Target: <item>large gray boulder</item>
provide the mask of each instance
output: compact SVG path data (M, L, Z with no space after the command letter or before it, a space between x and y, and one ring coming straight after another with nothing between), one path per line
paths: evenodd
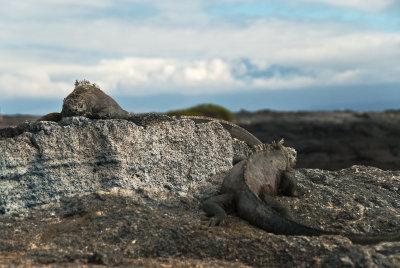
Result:
M218 123L196 124L190 120L170 121L148 126L145 128L125 120L93 120L83 117L64 118L58 123L46 121L27 123L22 134L12 138L0 140L0 213L18 212L34 206L58 201L62 196L101 190L107 191L113 187L119 187L129 190L148 187L162 191L168 190L178 194L188 194L188 189L206 181L211 176L228 169L232 166L233 144L231 137Z

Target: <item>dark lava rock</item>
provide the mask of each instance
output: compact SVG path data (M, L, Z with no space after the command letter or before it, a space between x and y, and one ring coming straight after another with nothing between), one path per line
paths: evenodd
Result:
M195 198L183 201L169 198L168 192L153 191L149 189L127 190L116 188L110 191L81 194L63 198L57 203L34 208L27 214L9 214L0 216L0 265L62 266L81 265L114 266L150 266L247 267L400 267L400 242L382 243L377 245L363 246L352 244L348 239L341 236L329 236L313 237L276 235L268 233L249 224L234 215L229 216L227 225L216 227L207 227L202 219L204 215L200 208L201 200L214 193L208 193L199 199ZM301 223L321 229L359 233L374 233L398 230L400 222L400 171L383 171L379 169L360 166L353 167L335 172L307 169L296 170L300 186L305 192L301 198L279 197L281 201L288 206L295 219ZM215 178L215 184L221 183L224 173Z
M286 145L296 148L298 152L298 167L334 170L345 168L355 165L375 166L384 169L392 170L400 168L400 111L372 112L352 112L348 111L338 112L277 112L266 110L257 112L247 112L243 111L237 114L236 122L264 142L270 142L284 137Z

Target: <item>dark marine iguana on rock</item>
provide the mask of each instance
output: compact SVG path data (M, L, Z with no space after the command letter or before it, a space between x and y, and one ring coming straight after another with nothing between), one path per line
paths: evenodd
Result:
M86 80L82 81L76 81L74 90L64 99L61 113L51 113L46 115L39 119L41 121L59 121L63 117L78 116L82 116L94 119L127 119L132 115L120 107L117 102L101 90L96 84L92 84Z
M362 244L373 244L385 241L400 241L400 232L385 234L364 235L330 232L309 227L298 223L292 220L289 216L286 208L273 197L279 194L290 196L298 196L298 191L295 178L292 171L296 163L297 152L292 148L283 146L283 139L279 142L274 142L270 145L262 144L254 147L255 151L248 158L236 164L225 178L221 188L220 194L209 199L203 203L203 209L210 218L209 225L212 226L219 225L225 221L228 213L232 212L236 212L238 216L246 220L252 224L271 233L287 235L302 235L309 236L332 235L342 235L350 239L353 243Z
M119 104L112 98L101 90L98 85L93 84L86 80L76 81L74 90L64 99L61 113L51 113L42 117L37 121L60 121L63 117L82 116L92 119L122 119L131 121L138 125L146 126L152 123L167 121L172 121L173 119L168 116L152 113L143 114L139 115L130 113L121 108Z
M261 141L244 129L230 122L214 118L194 116L175 116L171 117L164 115L152 113L144 114L133 114L128 112L121 108L115 100L101 90L98 85L92 84L86 80L81 81L75 81L75 90L64 99L63 106L61 113L51 113L44 116L39 119L41 121L59 121L62 117L78 116L82 116L94 119L123 119L131 121L138 125L145 126L155 122L176 120L185 119L193 120L196 123L206 123L212 121L218 122L230 133L232 137L245 142L250 146L261 144Z

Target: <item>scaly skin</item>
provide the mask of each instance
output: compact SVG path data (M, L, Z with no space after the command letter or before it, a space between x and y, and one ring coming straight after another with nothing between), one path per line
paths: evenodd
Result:
M283 139L278 143L258 146L257 151L244 160L236 164L225 178L223 182L220 195L211 198L203 203L203 209L210 218L209 226L218 225L226 221L227 213L236 211L238 216L246 220L252 224L269 232L277 234L290 235L321 236L319 235L343 235L350 239L353 243L364 244L373 244L385 241L400 241L400 232L384 234L361 235L329 232L309 227L298 223L290 219L286 208L275 199L273 197L278 194L282 194L290 196L297 196L296 181L291 171L295 165L296 161L296 151L292 148L283 146Z

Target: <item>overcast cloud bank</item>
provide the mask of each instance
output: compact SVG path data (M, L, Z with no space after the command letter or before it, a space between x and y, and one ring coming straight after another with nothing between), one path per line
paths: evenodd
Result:
M351 0L343 1L321 0L283 1L239 1L231 0L209 1L114 1L106 0L72 1L2 1L3 7L0 12L1 31L0 44L0 94L3 101L21 98L54 99L65 97L72 89L75 79L88 79L100 85L105 91L113 96L155 96L159 94L213 95L289 90L303 90L309 88L331 88L355 87L362 93L362 86L381 85L400 85L400 27L398 2L389 0Z

